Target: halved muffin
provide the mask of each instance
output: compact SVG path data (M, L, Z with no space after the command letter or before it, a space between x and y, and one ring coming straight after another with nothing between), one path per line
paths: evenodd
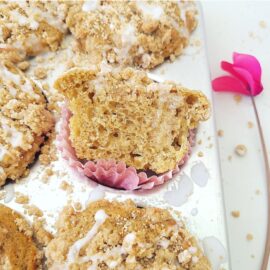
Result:
M191 146L190 137L200 122L206 120L209 116L209 103L206 97L202 92L189 90L172 82L157 83L150 79L145 72L129 68L103 73L93 70L75 68L63 75L55 83L55 87L68 99L68 108L71 112L71 118L67 119L69 123L64 129L69 128L70 134L69 139L78 159L88 161L86 173L89 177L99 178L99 175L90 174L97 172L93 162L96 162L107 171L116 166L116 171L125 172L113 162L106 163L104 160L113 160L117 163L124 163L138 171L150 172L150 175L159 175L175 169L188 154Z
M81 212L77 212L71 207L66 207L60 216L57 225L57 232L55 237L49 244L46 250L49 269L76 269L80 270L93 269L125 269L129 270L142 269L151 269L160 270L164 269L187 270L210 270L211 267L194 237L193 238L182 223L176 222L167 210L149 207L145 208L138 208L131 200L120 203L121 202L101 200L90 204L86 209Z
M29 79L18 69L8 61L4 61L0 63L0 152L0 186L4 184L7 179L18 180L26 171L29 164L34 160L35 154L39 151L40 147L44 140L46 135L53 126L54 122L52 114L46 109L46 101L41 90L33 81Z
M79 1L78 5L73 5L69 10L67 18L67 24L71 32L78 41L80 50L90 55L90 60L94 63L100 63L103 59L112 64L133 65L148 69L156 66L162 63L167 58L171 57L171 59L182 53L184 47L188 46L189 36L196 27L197 23L196 16L197 11L194 1L148 1L144 0L130 1L106 1Z

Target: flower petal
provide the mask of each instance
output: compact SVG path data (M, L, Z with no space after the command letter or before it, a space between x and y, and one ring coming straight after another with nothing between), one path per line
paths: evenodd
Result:
M225 71L226 71L235 77L236 77L240 80L242 81L243 85L245 85L245 87L247 90L249 86L248 82L245 77L243 77L241 73L237 72L237 69L236 71L234 65L228 62L224 61L222 61L221 64L221 68Z
M212 87L215 91L222 92L234 92L243 94L247 95L251 95L249 91L243 83L242 81L237 78L229 76L222 76L212 80Z
M233 68L237 74L238 73L242 78L244 78L248 84L250 93L249 95L255 96L262 92L263 88L260 82L256 81L252 76L250 72L242 68L234 67ZM238 78L240 78L239 76Z
M242 54L234 52L233 55L233 60L234 66L236 66L244 69L248 71L256 81L260 82L261 80L261 66L257 58L251 55L246 54Z

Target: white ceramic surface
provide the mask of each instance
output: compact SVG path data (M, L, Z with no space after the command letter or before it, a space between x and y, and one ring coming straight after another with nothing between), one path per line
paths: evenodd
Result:
M226 212L228 223L232 265L232 270L260 270L264 249L266 230L267 208L264 168L260 142L250 98L244 96L240 103L235 102L232 94L225 94L215 93L214 98L216 111L217 129L224 129L224 136L218 140L220 148L222 174L225 196ZM265 90L261 95L255 98L259 113L269 153L270 153L270 127L269 123L270 107L270 1L202 1L206 30L208 53L212 79L224 73L219 69L219 62L224 59L231 61L232 51L254 54L262 64L262 80ZM234 147L240 143L244 143L248 150L246 157L240 158L234 154ZM234 210L240 210L240 218L233 218L230 213ZM247 121L252 121L255 125L251 130L247 126ZM252 241L247 241L246 237L249 232L254 237ZM232 155L232 161L228 160L228 155Z

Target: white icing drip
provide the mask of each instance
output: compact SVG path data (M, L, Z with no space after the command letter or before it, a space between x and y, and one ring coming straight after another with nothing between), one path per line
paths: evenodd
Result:
M98 231L99 227L103 224L108 216L107 215L104 210L98 210L95 215L95 221L96 221L94 225L91 229L86 235L85 237L80 239L73 244L70 248L67 257L67 262L68 264L73 263L76 259L76 257L82 247L90 241L95 235Z
M164 13L163 7L162 6L152 5L148 4L143 1L137 1L136 3L139 8L142 12L144 16L150 16L155 19L160 19L161 17Z
M128 234L127 234L123 240L122 247L122 252L120 253L125 253L130 251L132 248L132 246L136 238L136 234L134 233L130 233Z
M4 190L6 191L5 200L4 198L4 203L8 203L12 201L15 195L15 185L13 184L9 184L4 186Z
M98 0L92 0L90 1L88 0L83 2L85 3L82 6L82 11L87 12L92 11L98 8L99 4L100 6L100 1Z
M162 248L167 249L170 243L171 242L167 239L162 239L158 241L158 243Z
M92 190L89 196L89 198L86 204L88 205L89 203L100 200L104 199L105 195L105 193L104 188L100 185L97 186L97 187Z
M207 185L209 178L209 172L204 164L205 163L200 162L195 164L194 164L191 169L191 177L195 184L196 184L201 187L205 187Z
M21 80L22 80L21 76L12 72L11 72L6 68L3 66L2 65L1 72L4 78L5 77L4 82L5 80L7 81L9 86L11 86L10 92L13 96L16 95L17 91L13 86L12 88L12 82L22 89L22 91L23 91L28 94L32 97L39 100L40 96L34 92L31 82L26 78L23 79L25 80L24 84L21 84Z
M126 254L131 251L132 247L133 244L136 238L136 234L132 232L126 235L123 240L122 246L116 246L110 249L106 250L105 254L100 254L100 253L89 256L85 256L79 259L79 263L83 263L91 261L91 265L88 268L88 270L95 270L100 262L105 262L110 269L113 269L120 264L121 264L122 260L122 254ZM130 263L136 259L131 256L127 258L129 258Z
M7 152L7 149L2 145L0 145L0 161L2 161Z
M124 61L127 58L129 51L133 45L137 42L136 31L135 27L133 25L129 24L127 24L123 30L121 35L121 39L122 45L121 49L116 49L115 47L115 50L118 55L120 61Z
M22 145L23 143L23 133L19 131L15 128L14 127L10 127L7 121L3 116L0 120L1 120L1 126L4 134L6 138L6 141L11 144L13 148L15 148Z
M189 197L193 192L193 183L187 175L182 175L181 177L181 181L178 183L178 187L179 188L168 191L164 194L164 199L170 204L174 206L180 206L187 202L187 201Z

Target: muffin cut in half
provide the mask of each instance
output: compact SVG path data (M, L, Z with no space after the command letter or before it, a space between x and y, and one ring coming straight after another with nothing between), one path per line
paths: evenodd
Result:
M57 1L31 0L29 1L22 0L18 1L0 1L0 57L15 63L23 60L27 56L34 56L42 52L49 50L55 51L59 46L67 29L64 21L67 14L68 8L69 5L63 1Z
M13 210L1 204L0 205L0 269L5 270L17 270L21 269L30 270L34 270L41 269L41 260L43 256L42 252L38 248L33 238L33 233L32 229L25 219L21 215L17 213Z
M68 109L72 112L63 114L65 119L60 138L63 142L60 148L74 160L74 153L80 161L90 161L83 165L84 173L91 178L109 186L130 189L134 189L139 185L148 183L151 177L151 183L160 184L171 177L172 173L167 174L178 167L190 152L191 138L200 121L206 120L209 116L209 103L206 97L202 92L189 90L171 82L157 83L150 79L145 72L129 68L103 73L92 70L74 68L55 81L55 87L68 99ZM101 179L107 173L107 180ZM79 164L72 162L75 167ZM131 167L126 169L124 164Z
M105 269L129 270L142 269L151 269L160 270L164 269L179 270L210 270L211 266L198 245L195 239L187 230L182 222L176 222L167 210L149 207L147 208L138 208L131 200L120 203L121 202L101 200L90 204L86 209L81 212L75 212L73 207L66 207L60 216L57 225L57 232L55 237L49 244L46 249L46 254L48 262L48 269L76 269L81 270L94 269L98 270Z
M77 40L79 50L88 54L93 63L100 63L103 59L112 64L134 65L147 69L152 68L162 63L167 57L173 59L182 53L184 47L188 46L189 36L196 27L197 23L196 16L197 12L195 2L191 1L151 1L142 0L130 1L126 0L122 1L106 1L79 1L78 5L73 5L69 10L66 22L71 32Z
M0 186L4 184L7 179L18 180L26 171L29 164L34 160L35 154L39 151L40 147L44 140L46 135L54 125L54 120L52 114L46 109L46 101L41 90L33 81L29 79L18 69L12 63L4 61L0 63Z

